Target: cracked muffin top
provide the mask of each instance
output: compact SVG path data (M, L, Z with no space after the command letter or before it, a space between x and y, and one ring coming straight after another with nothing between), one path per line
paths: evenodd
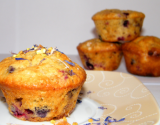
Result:
M126 10L112 9L106 9L104 10L103 10L99 12L97 12L97 13L93 15L92 19L95 20L111 19L119 19L134 18L138 18L136 17L140 18L138 17L144 18L145 16L146 15L141 12L130 10Z
M86 78L86 73L83 68L82 68L77 64L76 63L71 61L71 59L66 56L63 52L61 52L56 48L51 48L53 47L48 48L44 47L41 45L35 45L31 48L27 48L26 50L22 51L21 51L17 54L11 53L14 55L13 56L3 59L0 63L0 88L3 87L7 88L8 87L16 89L35 89L42 90L59 89L63 88L79 86L84 83L84 82Z
M77 47L77 49L78 49L84 52L97 52L112 51L121 51L121 46L122 44L118 42L112 43L108 42L104 42L97 38L93 39L91 39L79 44Z

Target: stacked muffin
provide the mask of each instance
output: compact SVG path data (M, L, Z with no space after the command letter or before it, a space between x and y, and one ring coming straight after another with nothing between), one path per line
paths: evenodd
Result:
M99 12L95 14L92 18L95 24L96 30L99 37L100 38L91 39L79 44L77 47L83 66L87 69L96 70L105 70L109 71L116 70L119 66L123 54L122 53L122 43L131 41L140 36L141 31L143 23L145 16L143 13L135 11L127 10L110 9L106 9Z
M125 58L126 66L127 69L130 73L142 76L160 76L160 39L154 36L141 36L132 41L127 43L124 43L122 46L123 53Z
M119 43L115 43L103 42L99 39L95 38L96 39L87 40L86 42L80 43L78 47L77 48L83 65L86 69L93 70L106 70L111 71L117 69L120 63L122 56L121 44Z

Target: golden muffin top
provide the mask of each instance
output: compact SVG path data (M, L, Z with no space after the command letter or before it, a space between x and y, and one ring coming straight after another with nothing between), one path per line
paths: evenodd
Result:
M126 10L112 9L107 9L103 10L99 12L98 12L92 16L92 19L94 20L98 20L113 19L119 19L134 18L145 18L145 14L144 14L141 12L130 10Z
M17 54L13 54L13 56L12 57L8 57L4 59L0 62L0 88L6 87L4 88L25 89L50 90L65 88L78 86L83 84L86 78L86 74L83 68L82 68L77 64L76 63L71 61L71 59L66 56L63 52L60 52L57 48L53 48L51 47L47 49L48 48L41 46L43 45L34 45L31 49L29 48L23 51L21 51Z
M141 36L139 37L134 40L130 42L124 43L122 46L122 50L125 51L133 53L136 53L141 55L145 55L147 54L149 56L155 57L159 57L160 59L160 39L154 36Z
M106 42L102 42L100 39L96 38L95 39L91 39L79 44L77 47L77 49L82 51L85 52L97 52L112 51L117 51L121 50L121 43L115 42L116 43Z

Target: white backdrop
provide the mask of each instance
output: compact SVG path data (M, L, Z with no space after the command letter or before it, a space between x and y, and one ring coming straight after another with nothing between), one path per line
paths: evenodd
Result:
M31 45L36 44L41 44L46 47L57 47L61 51L68 55L77 55L78 53L76 48L79 43L97 37L96 31L95 30L95 26L91 18L95 13L101 10L106 9L111 9L113 8L118 9L122 9L127 10L127 9L140 11L144 13L146 16L144 20L143 29L142 35L151 35L155 36L160 37L160 0L0 0L0 53L17 52L33 46Z

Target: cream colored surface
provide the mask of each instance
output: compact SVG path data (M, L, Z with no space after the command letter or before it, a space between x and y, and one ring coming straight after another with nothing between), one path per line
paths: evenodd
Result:
M96 101L101 104L101 106L105 107L104 112L101 118L102 122L103 122L106 117L110 116L118 120L125 117L125 121L121 122L111 123L114 125L153 125L158 123L160 115L159 110L157 103L152 95L148 89L136 78L132 75L127 74L118 72L97 71L87 71L87 79L84 85L83 90L85 93L88 92L90 93L84 95Z

